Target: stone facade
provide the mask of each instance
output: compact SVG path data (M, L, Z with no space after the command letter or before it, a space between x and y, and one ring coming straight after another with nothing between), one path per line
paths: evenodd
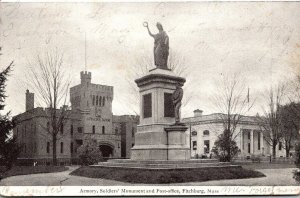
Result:
M131 145L133 144L132 136L135 132L138 121L138 117L129 115L121 116L114 116L112 113L113 87L109 86L91 83L91 72L81 72L81 82L80 84L70 88L70 95L71 107L67 111L65 120L57 136L56 152L59 164L69 163L78 159L77 149L86 141L90 139L96 141L104 157L115 158L129 158ZM22 151L20 155L20 160L38 161L38 163L47 164L52 162L52 138L47 129L49 126L49 109L45 109L40 107L34 108L34 97L32 92L26 91L26 111L12 118L16 123L14 133L17 137L19 142L22 146ZM62 111L59 108L57 112ZM125 148L121 147L125 144Z
M202 110L194 110L194 117L184 118L183 121L188 127L190 141L191 155L192 157L205 155L210 156L212 148L214 147L214 144L220 134L223 133L224 129L222 121L219 116L223 115L218 113L207 115L202 115ZM264 137L258 124L254 116L244 116L241 120L237 126L234 134L235 140L241 152L237 156L243 158L248 158L252 156L270 156L272 153L272 147L268 143ZM277 149L276 153L277 157L285 157L285 151L283 147L283 141L277 145Z
M135 135L137 131L137 126L139 122L139 116L127 115L123 115L119 116L113 116L113 130L114 128L116 134L121 134L121 158L130 158L131 154L131 148L134 146L135 142Z

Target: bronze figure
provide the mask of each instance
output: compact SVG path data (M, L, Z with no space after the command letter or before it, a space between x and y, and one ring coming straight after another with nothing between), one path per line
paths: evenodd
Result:
M156 34L152 34L148 26L148 22L144 22L143 25L143 26L147 28L149 35L153 37L154 39L154 61L157 68L164 69L168 69L167 64L169 52L169 38L165 31L164 32L163 27L159 21L156 25L159 31L160 32Z

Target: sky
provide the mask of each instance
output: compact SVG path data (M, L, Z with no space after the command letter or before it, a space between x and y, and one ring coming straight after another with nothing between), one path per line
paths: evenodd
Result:
M184 87L184 96L186 101L182 107L182 117L192 116L195 109L202 109L204 114L216 113L211 100L217 89L217 81L227 75L238 74L250 91L250 98L256 101L253 107L249 113L254 115L262 111L263 95L268 88L278 82L293 78L300 68L300 2L198 2L182 3L178 2L132 3L77 3L0 3L0 42L3 54L0 58L0 70L6 67L13 59L14 67L7 85L6 111L11 110L13 116L25 111L25 91L30 88L28 76L29 69L28 63L35 59L37 55L56 49L64 54L64 68L72 77L72 86L80 83L80 72L86 69L92 73L92 83L114 86L113 113L117 115L138 113L138 99L132 96L134 81L137 76L132 75L133 71L144 65L138 65L140 58L149 57L152 62L153 51L153 41L142 24L147 21L152 32L157 33L156 22L161 22L170 39L170 51L182 59L179 63L185 70L186 83Z

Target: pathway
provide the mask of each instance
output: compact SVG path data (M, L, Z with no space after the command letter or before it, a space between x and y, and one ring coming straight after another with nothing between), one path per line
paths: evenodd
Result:
M0 181L0 186L26 186L57 186L61 185L66 186L98 186L133 185L128 183L111 180L89 178L77 176L69 175L69 173L79 167L69 167L69 170L61 172L53 173L47 173L27 175L23 175L6 178ZM293 178L293 173L292 173L295 168L284 168L280 169L260 169L256 170L259 171L266 175L266 177L259 178L241 179L224 180L201 182L180 183L176 184L167 184L170 185L184 185L191 186L195 185L200 186L212 186L216 185L221 186L233 186L237 185L241 186L256 185L254 186L269 185L299 185ZM138 185L145 185L143 184L135 184Z

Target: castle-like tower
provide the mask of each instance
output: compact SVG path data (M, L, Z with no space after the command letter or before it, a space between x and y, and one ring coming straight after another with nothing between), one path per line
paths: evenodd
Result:
M72 110L80 122L82 128L83 140L91 139L96 140L99 145L100 149L103 148L103 154L107 156L120 156L120 136L115 134L115 132L111 129L113 128L112 123L113 118L112 111L113 87L111 86L96 84L92 84L91 81L92 77L91 72L83 71L80 74L81 80L80 84L70 88L70 96L71 106Z

